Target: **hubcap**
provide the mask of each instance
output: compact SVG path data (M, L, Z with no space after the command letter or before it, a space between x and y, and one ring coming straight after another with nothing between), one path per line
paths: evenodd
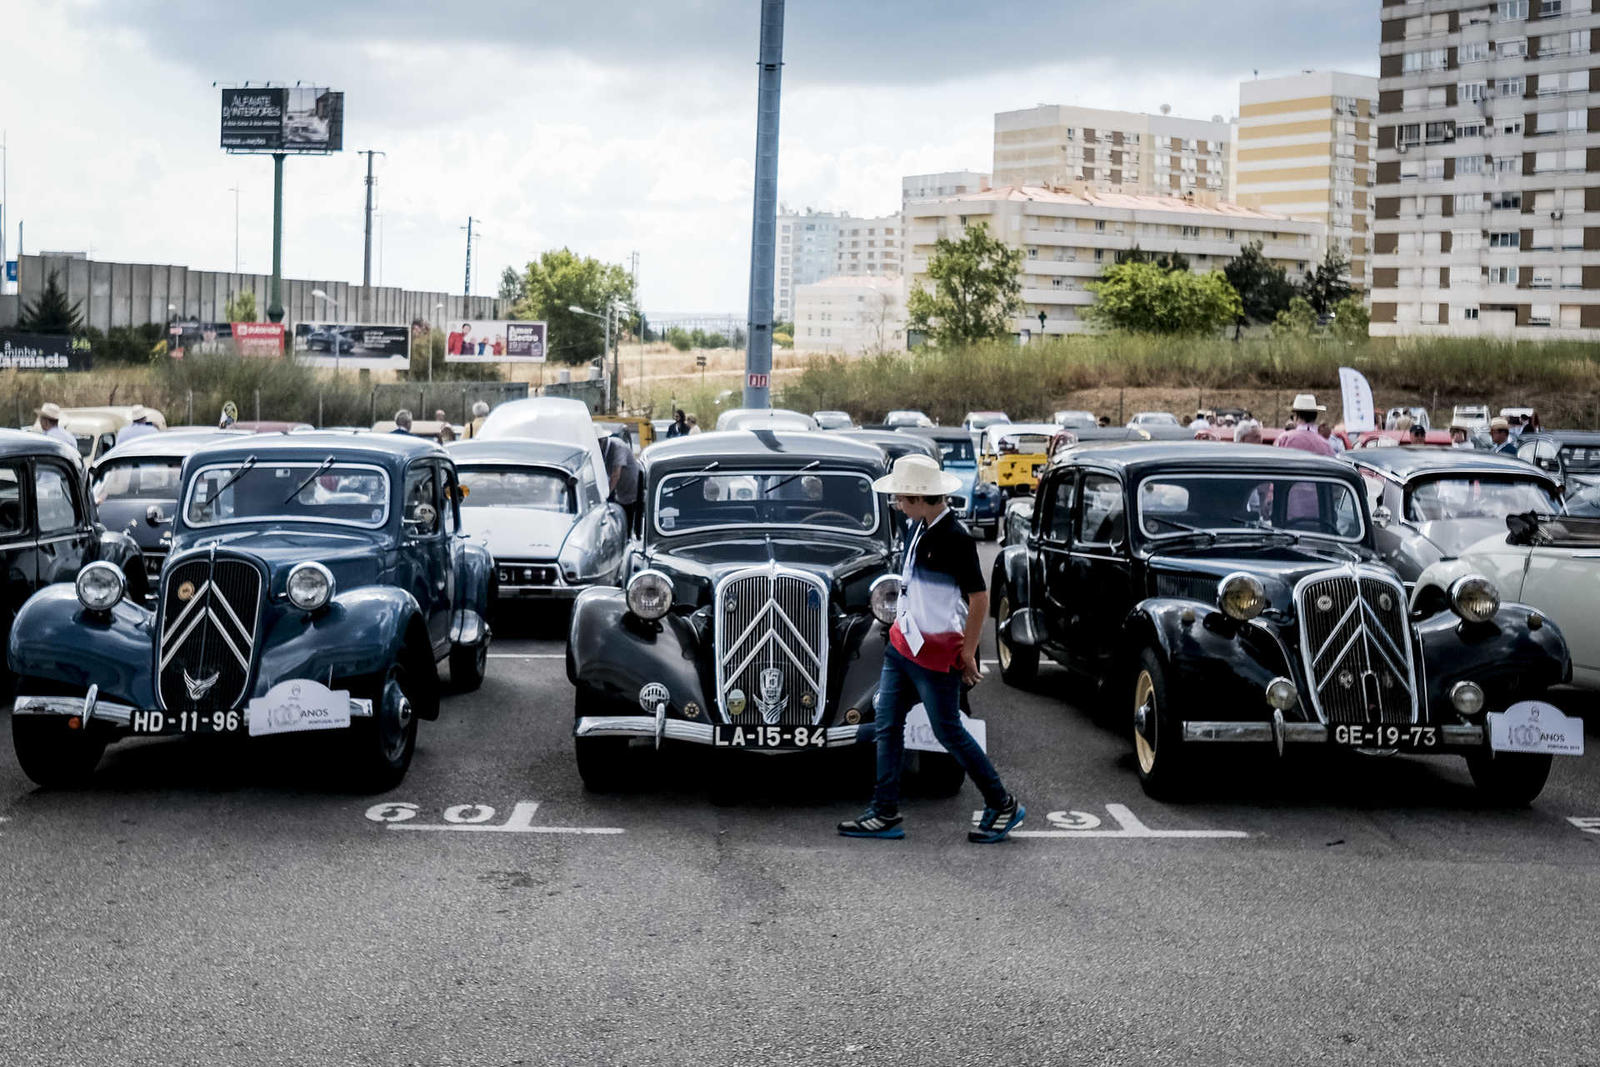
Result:
M1011 665L1012 653L1007 641L1001 635L1001 631L997 628L996 634L997 646L997 657L1003 670L1009 669ZM1008 597L1002 597L999 604L999 624L1003 624L1009 620L1010 616L1009 601Z
M1152 772L1156 761L1157 726L1157 707L1155 702L1153 681L1148 671L1142 669L1137 678L1134 697L1134 737L1136 754L1141 771L1147 775Z

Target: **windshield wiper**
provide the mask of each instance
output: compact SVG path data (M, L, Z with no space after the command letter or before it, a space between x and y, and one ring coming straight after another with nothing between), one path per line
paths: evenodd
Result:
M1214 531L1199 528L1156 514L1147 514L1143 516L1146 522L1154 521L1183 532L1191 537L1198 536L1206 538L1209 542L1213 542L1217 539Z
M329 455L322 462L309 476L302 481L280 502L280 506L287 505L304 489L327 470L335 463L334 455Z
M211 508L224 492L239 480L245 474L255 467L258 461L256 455L250 455L230 477L205 501L200 506L200 511L202 515Z
M800 477L804 474L813 470L821 465L821 460L815 460L800 468L798 471L772 486L765 491L769 494L774 493L779 489Z
M695 474L691 475L674 485L669 486L662 489L660 495L664 497L672 495L684 488L704 479L709 473L719 468L719 461L714 460Z

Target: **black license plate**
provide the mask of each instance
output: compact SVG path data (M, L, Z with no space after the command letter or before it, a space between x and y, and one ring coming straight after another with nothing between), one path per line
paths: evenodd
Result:
M753 749L792 749L821 748L826 746L826 729L821 726L782 726L772 725L748 726L719 724L714 727L714 742L717 747Z
M248 728L247 715L241 711L189 712L152 711L134 711L130 723L130 733L141 736L156 736L180 734L236 733Z
M1410 724L1337 724L1331 727L1331 736L1334 743L1343 747L1391 749L1422 752L1442 750L1443 740L1439 727Z

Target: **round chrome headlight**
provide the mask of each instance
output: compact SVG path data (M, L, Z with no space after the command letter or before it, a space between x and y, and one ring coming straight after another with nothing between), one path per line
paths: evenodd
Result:
M290 571L287 578L286 591L288 598L295 607L308 612L319 610L327 604L333 595L335 584L331 573L323 564L309 561L297 564Z
M1281 711L1290 711L1298 705L1298 695L1297 688L1290 679L1282 677L1276 677L1268 683L1265 692L1266 700L1271 707Z
M642 619L651 620L659 619L669 612L674 602L673 584L667 576L656 570L644 570L634 576L628 583L626 597L628 607L631 612Z
M1260 615L1269 605L1263 583L1255 576L1242 572L1236 572L1222 579L1218 587L1218 602L1223 612L1233 619L1247 621Z
M1499 593L1493 582L1481 575L1471 574L1458 579L1449 587L1449 597L1453 610L1464 620L1475 623L1488 622L1494 618L1500 605Z
M902 591L900 578L896 575L883 575L874 581L870 588L869 604L873 615L878 621L886 624L893 623L897 615L899 598Z
M122 600L126 592L126 579L121 569L109 562L97 561L86 565L78 574L75 583L76 594L83 607L93 612L108 612Z
M1449 697L1454 708L1463 718L1470 719L1476 717L1484 708L1485 696L1481 686L1470 681L1459 681L1449 689Z

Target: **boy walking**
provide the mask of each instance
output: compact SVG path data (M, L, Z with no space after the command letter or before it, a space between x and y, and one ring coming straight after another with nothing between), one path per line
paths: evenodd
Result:
M968 834L970 842L986 844L1000 843L1025 820L1026 811L1006 789L987 756L960 722L959 707L963 683L974 685L979 681L977 647L989 601L975 543L950 510L945 496L959 487L960 480L923 455L897 459L891 473L873 483L874 491L888 494L912 523L907 535L898 612L885 656L876 704L877 780L871 805L860 817L838 824L839 833L849 837L903 838L899 798L905 720L911 707L922 702L937 740L962 766L984 797L986 806L978 827Z

